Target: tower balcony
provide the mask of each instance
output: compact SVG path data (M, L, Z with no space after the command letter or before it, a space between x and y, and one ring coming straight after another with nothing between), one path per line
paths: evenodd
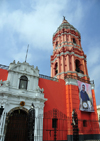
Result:
M94 84L94 80L91 81L88 79L83 78L76 75L71 74L67 74L64 78L65 79L73 79L81 81L85 83L92 84Z

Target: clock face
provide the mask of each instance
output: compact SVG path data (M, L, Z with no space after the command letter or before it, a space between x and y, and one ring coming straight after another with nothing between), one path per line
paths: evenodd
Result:
M88 109L88 105L87 102L83 102L83 104L82 104L84 109Z

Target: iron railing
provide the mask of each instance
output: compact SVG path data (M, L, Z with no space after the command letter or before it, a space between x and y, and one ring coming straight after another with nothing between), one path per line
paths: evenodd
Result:
M42 78L54 81L57 81L58 83L58 79L53 77L47 76L48 75L39 74L39 77Z
M75 71L79 72L83 74L84 74L84 72L78 68L77 67Z
M86 80L80 77L75 75L71 75L67 74L64 78L65 79L69 78L79 80L85 83L92 84L94 84L94 80L90 81L91 80Z
M3 69L8 70L9 66L4 65L0 64L0 68Z
M70 78L82 81L83 82L89 83L90 84L94 84L94 80L90 81L91 80L86 80L78 76L72 75L68 75L68 73L65 77L65 79L68 78ZM58 83L58 79L54 77L46 76L48 75L39 74L39 77L42 78L54 81L57 81ZM3 69L8 70L9 66L4 65L0 64L0 68Z
M84 120L86 121L86 125L84 127L83 122L83 120L77 117L77 120L74 116L74 120L72 117L72 119L68 117L57 109L54 109L44 113L44 117L40 116L39 117L35 117L35 129L33 128L35 134L34 137L35 141L67 141L67 136L69 132L72 133L73 136L72 137L76 139L76 135L77 135L77 139L81 133L86 134L95 134L95 135L99 134L100 128L100 122L97 120ZM27 123L30 123L29 119L28 121L28 116L25 114L21 114L18 110L18 115L16 112L15 114L13 113L9 115L3 112L3 114L1 118L0 119L0 141L8 141L7 138L8 135L8 138L14 138L14 141L21 141L21 136L25 137L25 140L28 141L33 141L30 139L27 140L29 129L28 131L28 127L29 127ZM43 127L41 126L41 122L43 119ZM43 139L42 136L41 136L43 133Z

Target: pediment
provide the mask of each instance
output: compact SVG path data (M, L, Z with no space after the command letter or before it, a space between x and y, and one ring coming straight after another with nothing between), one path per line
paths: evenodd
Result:
M11 71L17 73L25 74L29 75L38 76L39 78L39 72L38 67L34 68L34 66L30 65L28 64L30 63L22 62L24 63L17 62L16 64L14 60L13 63L10 63L8 71L10 72Z

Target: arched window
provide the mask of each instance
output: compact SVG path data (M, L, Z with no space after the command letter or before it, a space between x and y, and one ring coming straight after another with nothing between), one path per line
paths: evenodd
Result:
M55 68L55 76L58 72L58 63L56 61Z
M56 46L58 46L58 40L56 43Z
M73 39L73 43L76 44L76 41L74 37Z
M76 71L79 72L80 68L80 62L81 61L77 60L75 62L76 67Z
M81 69L81 65L82 65L78 59L76 59L75 63L76 67L76 71L84 74L84 73Z
M19 89L27 89L28 79L26 76L21 76L19 85Z

